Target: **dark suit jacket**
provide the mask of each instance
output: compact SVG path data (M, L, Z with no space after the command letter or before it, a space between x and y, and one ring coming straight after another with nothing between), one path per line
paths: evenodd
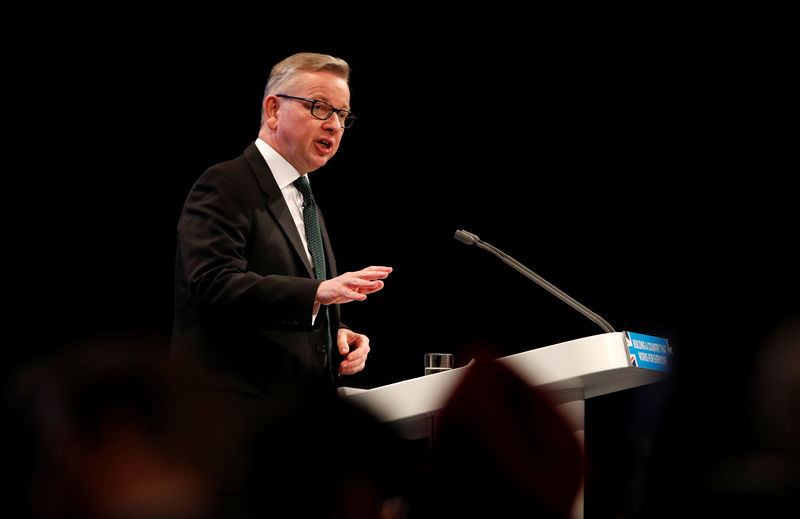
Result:
M224 376L228 382L257 392L283 391L284 386L317 377L330 386L334 378L326 366L325 306L321 306L315 327L311 321L313 302L320 281L315 279L300 237L277 183L255 144L251 143L238 158L210 167L194 184L185 202L178 226L175 280L175 311L172 345L173 356L193 362ZM323 219L320 213L320 223L330 278L337 275L336 265ZM328 312L334 342L339 325L339 305L331 305ZM340 360L334 344L334 372Z

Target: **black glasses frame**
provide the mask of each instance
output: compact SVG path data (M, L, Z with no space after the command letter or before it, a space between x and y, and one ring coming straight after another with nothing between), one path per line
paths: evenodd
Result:
M276 94L277 97L299 100L312 103L310 111L312 116L321 120L326 120L330 118L333 113L336 113L342 128L349 128L353 123L356 117L351 111L343 109L339 109L326 102L321 100L311 99L300 97L281 94ZM320 104L328 106L331 110L327 117L319 117L314 113L315 105ZM344 117L339 116L344 113Z

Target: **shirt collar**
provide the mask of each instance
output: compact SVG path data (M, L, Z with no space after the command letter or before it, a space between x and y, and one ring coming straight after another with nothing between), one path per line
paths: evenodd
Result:
M280 189L283 189L291 184L301 176L297 170L266 142L257 137L255 144L268 165Z

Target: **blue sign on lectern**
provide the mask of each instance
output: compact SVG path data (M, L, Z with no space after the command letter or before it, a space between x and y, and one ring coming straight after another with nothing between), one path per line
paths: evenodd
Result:
M642 368L663 371L669 371L672 359L672 350L668 343L668 339L624 331L625 342L629 353L629 360L631 365Z

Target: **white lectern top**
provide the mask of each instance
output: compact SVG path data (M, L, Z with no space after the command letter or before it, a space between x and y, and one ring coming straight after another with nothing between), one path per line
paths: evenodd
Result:
M612 332L572 340L497 359L530 385L545 391L568 389L582 391L582 398L588 398L656 382L665 378L670 355L666 340L627 332ZM470 366L463 367L430 375L418 377L371 389L340 388L340 394L354 404L365 408L383 422L391 422L437 411L444 407Z

